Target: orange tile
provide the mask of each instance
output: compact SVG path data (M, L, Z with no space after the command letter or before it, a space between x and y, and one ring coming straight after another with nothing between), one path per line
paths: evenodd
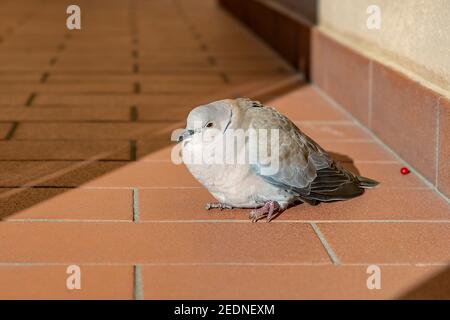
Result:
M397 299L414 290L413 283L420 283L429 281L437 274L442 273L442 267L384 266L380 266L381 276L381 290L367 288L367 279L371 274L367 274L367 266L284 266L276 265L266 266L262 265L248 266L143 266L143 286L145 299L274 299ZM440 286L439 290L424 293L424 298L441 297L449 297L448 287Z
M301 86L299 89L268 102L266 104L273 107L293 121L329 121L350 120L342 112L332 107L312 86Z
M84 140L114 140L123 139L127 140L151 137L156 140L161 135L160 139L170 141L170 135L173 129L181 127L182 126L171 123L91 123L81 122L79 123L22 123L18 129L14 137L16 139L26 139L30 140L45 139Z
M333 223L328 224L318 224L319 228L341 262L346 263L447 263L450 259L450 253L448 249L450 245L450 223L341 223L337 224Z
M78 186L104 174L119 168L129 162L113 161L0 161L0 170L3 174L0 177L0 186L5 187L30 186L40 186L69 187Z
M121 190L112 189L108 190L94 189L72 189L33 188L29 189L8 189L0 194L0 206L2 214L9 213L7 219L55 219L76 220L80 219L97 220L117 220L132 221L133 212L132 209L132 191L123 189Z
M151 101L156 104L167 105L172 105L176 104L181 105L197 105L204 101L204 98L200 97L197 95L190 95L182 94L176 95L162 94L156 95L152 94L128 95L116 95L112 94L106 95L93 94L89 95L75 94L58 95L54 94L39 94L33 103L35 105L51 105L88 106L92 105L113 106L126 106L145 103ZM0 95L0 104L9 104L5 101L4 103ZM12 101L10 104L14 104ZM26 98L22 100L25 101Z
M50 84L46 83L44 84L33 84L29 85L19 84L15 84L3 85L0 92L5 93L24 93L34 92L56 94L76 93L89 94L102 94L115 93L132 94L132 87L131 83L86 83L78 84L80 83L62 84ZM80 65L76 65L75 68L80 68Z
M12 124L10 123L0 123L0 139L5 139L10 131L12 127Z
M211 223L80 223L2 222L0 226L2 237L2 246L0 246L0 254L3 262L59 262L64 263L74 261L89 263L230 263L235 262L250 263L254 262L265 263L329 263L329 259L322 245L308 224L291 224Z
M320 144L323 140L343 140L368 139L368 135L356 125L350 122L345 121L339 122L303 121L295 121L295 123L299 129Z
M170 121L179 121L184 124L186 120L189 113L193 108L192 106L174 106L165 108L161 108L161 106L156 104L151 105L149 104L142 104L138 106L138 117L140 121L147 120Z
M404 165L400 163L390 162L392 161L384 162L361 162L352 163L344 162L341 164L346 168L353 172L357 172L358 174L378 181L382 187L395 188L424 188L425 185L415 174L411 173L407 175L403 175L399 172Z
M362 196L346 201L323 203L317 206L311 206L307 204L301 204L286 210L274 221L279 222L286 220L308 221L335 220L341 221L350 220L444 220L448 221L450 208L448 204L431 190L398 190L394 192L390 189L384 188L379 188L372 190L367 190ZM205 204L209 202L216 202L213 196L204 188L196 189L144 189L139 191L140 220L161 220L165 221L180 220L247 220L251 209L218 210L205 210Z
M100 157L100 160L130 160L130 143L126 141L103 141L88 140L84 141L0 141L0 160L82 160Z
M199 187L200 183L192 176L184 165L176 165L169 162L147 162L139 161L135 163L132 163L122 168L93 180L89 181L85 186L106 187L165 187L169 188L192 187Z
M342 221L349 220L434 220L441 220L450 221L450 205L432 190L393 189L385 188L381 185L380 187L370 190L366 190L362 196L350 200L328 203L323 203L317 206L311 206L307 204L302 204L288 210L280 219L299 220L338 220Z
M10 94L2 93L4 94L0 94L0 106L24 105L29 96L29 93L19 94Z
M373 96L372 119L372 128L374 132L403 158L420 171L429 180L435 182L436 174L436 124L438 95L436 94L403 75L386 67L374 62L373 67Z
M394 161L396 160L393 155L388 152L383 148L379 144L372 140L366 140L362 142L356 141L350 142L332 141L328 141L326 140L320 144L324 149L332 155L335 160L342 161L341 159L348 161L349 158L355 161Z
M3 299L133 299L133 266L94 266L78 265L80 268L80 289L67 289L67 278L73 273L67 274L68 267L73 264L68 263L67 265L55 266L0 266L0 298Z
M0 107L0 120L3 121L101 121L105 121L130 120L130 110L129 106L118 107L112 108L113 107L90 106L86 108L74 107L64 107L60 106L33 108L20 108L16 107Z
M313 44L312 55L313 82L321 88L341 105L348 110L366 126L369 122L369 76L370 60L355 52L351 49L333 39L318 29L314 29L312 33L312 40Z

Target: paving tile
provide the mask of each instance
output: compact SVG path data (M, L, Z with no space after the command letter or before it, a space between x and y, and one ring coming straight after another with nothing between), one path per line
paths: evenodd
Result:
M450 276L449 278L450 268L447 266L441 270L435 273L430 277L428 279L416 281L415 282L410 290L404 293L401 297L401 299L415 300L420 299L448 300L450 297Z
M62 83L68 84L73 83L91 83L95 82L110 83L133 83L137 81L144 83L151 83L157 86L170 85L200 85L204 84L209 85L224 84L223 78L221 77L220 73L214 74L174 74L168 73L140 74L106 74L96 73L74 74L70 74L63 72L54 71L48 79L48 84L55 83L57 84ZM177 59L175 56L172 60Z
M0 161L0 171L3 173L0 177L0 186L5 187L27 186L70 187L79 186L91 180L106 174L119 168L129 163L120 161L28 161Z
M133 299L133 266L93 266L79 265L81 274L80 278L81 284L81 289L68 290L67 285L67 278L71 275L67 273L69 265L65 266L0 266L0 298L3 299L106 299Z
M450 223L360 223L356 224L348 223L342 223L338 224L319 224L319 228L341 262L346 263L448 263L450 257L450 253L448 249L450 245Z
M425 177L434 182L436 177L436 124L438 96L434 93L399 73L374 62L373 69L373 95L372 118L372 129L378 136L395 150L402 157L422 173Z
M0 94L0 106L25 105L23 104L25 104L30 94L29 93L25 94L7 94L3 93L5 94Z
M75 83L67 84L50 84L47 83L43 84L34 84L30 85L18 84L13 84L1 85L0 93L10 93L35 92L44 93L61 94L74 93L91 94L114 93L132 93L133 87L131 83L85 83L79 84Z
M200 183L192 176L184 165L176 165L170 162L153 162L137 161L126 166L92 180L86 183L86 186L93 187L162 187L171 188L194 187L199 187Z
M314 88L310 86L304 86L299 89L268 102L267 105L270 105L289 118L294 121L309 120L330 121L349 120L342 112L330 106L328 102L324 100Z
M395 299L401 297L413 290L412 283L426 282L435 275L442 272L442 267L419 267L381 266L381 290L368 290L367 285L367 279L369 275L366 266L263 266L143 266L143 286L145 299L270 299ZM448 297L450 293L447 286L440 285L438 290L423 293L424 298L441 297ZM444 284L449 283L447 278Z
M314 29L312 33L312 68L313 82L321 88L341 105L348 110L366 126L369 122L369 78L370 60L343 45L326 35L321 31Z
M169 93L167 94L176 93L185 93L189 94L196 93L204 94L219 91L223 89L224 83L209 84L199 83L201 84L171 83L164 83L142 82L141 85L141 92L146 93Z
M322 142L325 140L348 140L363 139L365 140L369 138L369 136L357 126L351 122L345 121L336 122L318 121L293 121L299 128L303 132L320 144Z
M91 141L88 140L84 141L0 141L0 160L85 160L89 159L106 160L130 160L130 143L125 141Z
M12 124L10 123L0 123L0 139L5 139L10 131L12 127Z
M252 224L232 223L222 224L212 223L192 224L180 223L176 224L148 223L135 224L131 223L21 223L5 222L0 224L1 237L0 254L3 262L63 262L76 261L87 263L199 263L205 262L214 263L234 262L287 263L328 263L329 259L322 245L308 224Z
M437 188L449 197L450 197L450 101L446 99L442 98L440 101L439 120L439 139L438 143L439 151L438 155Z
M390 161L388 160L394 161L396 160L394 156L384 149L377 143L374 141L358 141L346 142L325 140L320 143L323 148L332 155L335 160L340 161L348 161L348 159L356 161Z
M177 120L181 122L185 122L189 113L193 108L193 106L176 106L168 108L163 108L159 105L144 105L142 104L138 106L138 119L141 121L146 121L150 120L155 121L172 121Z
M354 163L342 162L341 164L346 168L353 172L358 173L363 176L373 179L380 182L380 186L390 188L422 188L426 187L425 185L415 174L411 173L407 175L403 175L399 172L404 165L400 163L390 162L372 162L360 162Z
M362 196L346 201L342 201L330 203L324 203L317 206L312 206L305 204L299 205L289 210L285 216L281 216L280 219L295 220L337 220L341 221L352 220L372 220L376 221L385 220L441 220L450 221L450 205L444 200L431 190L423 189L401 189L393 191L392 189L380 187L372 190L366 190Z
M42 74L37 72L33 73L19 74L13 73L9 73L5 72L0 74L0 81L2 84L5 83L16 83L14 82L23 83L35 83L39 82L42 76ZM29 58L29 55L26 56ZM14 54L17 55L17 53Z
M130 95L115 95L111 94L107 95L100 95L96 94L86 95L69 95L39 94L33 103L35 105L70 105L83 106L99 105L116 106L131 105L151 102L156 104L169 105L177 104L180 105L197 105L205 99L196 95L192 95L188 96L184 94L180 96L163 94L157 95L150 94ZM0 104L4 104L4 103L0 95Z
M2 189L0 195L0 206L3 219L54 219L77 220L87 219L88 220L115 220L132 221L132 191L124 189L110 189L106 190L98 189L76 189L54 188L19 188L17 189Z
M164 139L169 143L172 130L181 126L171 123L88 123L84 122L60 123L22 123L14 135L14 139L23 140L43 140L53 139L76 140L118 140L123 139L127 140L151 138L154 139Z
M443 220L450 221L450 205L431 190L396 190L396 192L386 188L379 188L372 190L367 190L362 196L346 201L323 203L317 206L311 206L307 204L300 204L285 211L274 221L281 222L286 220L305 221L313 221L336 220L340 221L355 220L372 220L376 221L387 220ZM204 204L217 201L205 188L185 189L174 189L143 189L139 191L140 219L145 220L163 221L184 220L247 220L251 209L215 210L206 210Z
M91 106L86 108L61 106L32 108L21 107L17 106L11 107L0 107L0 121L117 121L119 120L126 121L130 119L130 107L127 105L119 107L113 107Z

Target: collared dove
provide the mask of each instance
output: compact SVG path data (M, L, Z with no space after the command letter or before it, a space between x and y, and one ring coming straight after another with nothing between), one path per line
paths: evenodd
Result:
M294 123L274 109L244 98L217 101L194 108L188 115L186 129L176 138L181 144L182 159L193 176L202 183L219 202L206 204L206 209L215 208L225 209L238 208L253 208L248 217L254 222L265 217L269 221L293 204L304 202L313 205L320 203L349 199L361 195L365 188L373 188L379 183L374 180L355 175L338 164L315 142L300 130ZM230 161L220 161L222 156L227 157L234 151L227 148L230 144L224 143L231 136L232 146L236 149ZM234 143L239 139L239 134L228 134L231 132L245 132L245 137L237 147ZM249 132L257 132L258 139L251 139Z

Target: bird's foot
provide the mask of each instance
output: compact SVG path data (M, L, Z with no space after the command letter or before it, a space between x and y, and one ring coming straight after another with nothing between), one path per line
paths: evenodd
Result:
M205 208L206 210L215 209L217 208L221 210L226 209L232 209L233 207L229 205L222 203L207 203L205 206Z
M269 222L274 218L280 213L282 212L281 207L277 201L268 201L260 208L251 211L249 215L249 219L253 222L256 222L261 219L266 217L266 221Z

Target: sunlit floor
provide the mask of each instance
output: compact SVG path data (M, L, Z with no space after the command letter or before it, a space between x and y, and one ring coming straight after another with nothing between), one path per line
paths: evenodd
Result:
M259 298L263 299L449 297L450 206L413 173L401 176L400 169L404 164L315 87L307 84L267 102L295 121L301 129L325 148L346 167L381 182L380 186L353 200L313 206L304 204L290 209L270 223L249 223L247 210L206 211L203 204L213 200L184 167L171 162L171 131L184 126L184 118L193 106L209 101L238 96L258 96L264 89L292 78L295 72L272 51L212 1L198 0L161 1L111 1L106 8L103 1L79 1L82 13L82 30L67 31L64 24L66 7L58 0L44 2L7 0L1 3L0 19L0 217L0 298L65 298L180 299ZM66 269L72 265L79 265L81 289L73 288L67 281L74 269Z

